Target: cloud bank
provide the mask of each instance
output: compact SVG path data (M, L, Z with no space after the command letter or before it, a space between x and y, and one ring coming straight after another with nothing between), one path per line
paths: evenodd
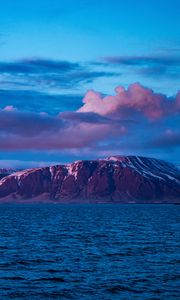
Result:
M180 120L180 91L174 97L168 97L143 86L138 83L133 83L126 89L122 86L115 87L115 95L104 96L98 92L91 90L86 93L79 108L73 111L65 111L52 115L42 112L36 113L25 111L18 109L11 104L5 106L0 109L0 149L1 153L17 153L33 151L37 151L43 153L82 153L88 153L91 155L102 156L115 153L118 154L136 154L152 156L157 156L163 158L168 156L168 153L175 153L174 159L176 159L180 149L180 132L179 128Z

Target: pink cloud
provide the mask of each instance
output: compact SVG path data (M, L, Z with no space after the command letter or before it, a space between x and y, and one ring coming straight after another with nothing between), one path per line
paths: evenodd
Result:
M112 96L105 96L92 90L88 91L83 99L84 105L77 111L82 112L94 112L101 115L106 116L127 117L132 116L141 115L149 120L154 121L166 116L174 114L180 109L180 91L175 98L170 99L166 96L162 94L156 93L152 90L144 87L138 83L134 83L129 86L127 90L123 87L119 86L115 89L116 95Z
M1 141L0 148L2 150L10 150L8 151L17 150L54 150L80 148L87 147L98 141L102 140L111 134L112 134L112 130L111 126L107 125L94 125L80 124L76 126L69 125L69 128L60 129L55 132L38 133L38 131L36 135L26 137L26 136L14 134L10 134L1 137Z
M110 135L116 135L120 133L124 134L125 129L122 124L119 129L119 124L110 121L92 114L86 116L88 117L84 119L85 113L81 119L82 113L60 114L57 116L51 116L44 114L39 114L15 111L7 110L8 111L1 110L0 113L0 150L6 150L10 151L19 150L47 150L70 149L76 149L86 147L104 139Z
M17 111L17 110L14 106L10 105L6 106L2 109L5 111Z
M10 105L0 111L0 151L30 150L41 150L45 151L58 150L70 150L95 149L109 147L116 149L128 148L133 149L134 145L141 145L158 136L164 135L164 130L167 130L166 134L169 135L171 140L178 143L179 139L171 134L178 127L178 112L180 112L180 91L176 97L169 98L161 94L155 93L150 89L144 87L137 83L130 85L128 89L119 86L115 89L116 93L114 96L105 96L92 90L87 92L83 100L84 103L78 111L70 112L62 112L55 116L51 116L44 113L36 113L17 111ZM168 123L163 124L163 117L168 117ZM177 114L177 120L173 117Z

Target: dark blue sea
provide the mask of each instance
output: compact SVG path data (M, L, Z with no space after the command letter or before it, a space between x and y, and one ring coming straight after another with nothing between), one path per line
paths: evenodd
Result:
M96 300L105 299L129 300L133 299L142 300L167 300L180 299L180 206L176 205L61 205L40 204L42 205L19 204L15 205L0 205L0 299L39 299L79 299L92 299Z

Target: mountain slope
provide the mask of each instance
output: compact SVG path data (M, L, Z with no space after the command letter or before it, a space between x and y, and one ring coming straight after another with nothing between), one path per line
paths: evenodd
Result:
M74 202L90 202L97 203L101 202L110 203L124 203L128 202L143 203L154 203L158 202L163 203L171 203L180 202L180 171L172 164L156 159L133 156L113 156L106 159L90 161L78 161L71 164L31 169L16 172L5 177L0 180L0 201L28 201L25 199L31 199L31 201L39 201Z
M0 179L2 179L2 178L7 176L17 171L13 170L15 169L4 168L0 168Z

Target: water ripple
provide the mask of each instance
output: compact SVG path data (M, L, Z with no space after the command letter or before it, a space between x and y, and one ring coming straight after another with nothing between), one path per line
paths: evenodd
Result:
M175 300L180 299L179 287L180 283L180 207L171 205L44 205L0 205L0 299L5 300L13 299L36 300L56 299L113 300L160 300L164 299Z

